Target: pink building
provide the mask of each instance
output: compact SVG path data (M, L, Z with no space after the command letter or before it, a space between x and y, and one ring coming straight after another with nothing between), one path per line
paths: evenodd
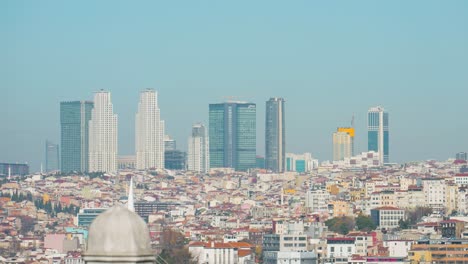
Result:
M64 234L47 234L44 239L44 248L47 249L54 249L58 251L60 253L64 253L63 250L63 242L66 237L66 235Z

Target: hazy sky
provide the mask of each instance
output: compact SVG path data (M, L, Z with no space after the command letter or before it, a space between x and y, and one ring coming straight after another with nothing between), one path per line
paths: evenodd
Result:
M158 91L162 118L166 121L166 132L175 138L180 149L185 150L192 123L208 121L208 103L224 102L226 95L257 103L257 154L264 155L264 127L265 101L274 96L286 98L287 152L310 152L321 160L332 158L332 133L339 126L348 126L354 112L357 132L356 151L365 151L367 147L366 113L370 106L383 105L390 115L390 160L394 162L431 159L446 159L461 151L468 151L468 1L394 1L200 1L16 1L0 1L0 161L27 162L36 170L44 159L45 139L60 143L59 102L66 100L91 100L95 90L104 89L111 91L115 110L119 119L119 154L134 154L134 120L140 91L151 86Z

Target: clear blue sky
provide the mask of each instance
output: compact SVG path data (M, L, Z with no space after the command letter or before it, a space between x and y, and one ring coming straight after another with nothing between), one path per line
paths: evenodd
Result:
M370 106L383 105L390 112L390 160L396 162L435 158L443 160L454 156L456 152L468 150L468 1L231 1L0 1L0 125L0 161L29 162L35 170L44 159L44 143L46 139L60 143L59 101L92 99L93 91L104 89L111 91L115 111L119 117L119 154L132 154L134 150L134 117L140 90L150 87L159 90L161 113L166 123L167 133L173 136L181 149L185 149L192 123L200 121L207 123L208 104L225 101L223 96L236 96L257 103L258 154L264 154L264 102L275 95L287 99L287 152L310 152L321 160L332 158L331 133L339 126L348 126L354 112L357 130L356 147L359 152L367 149L366 113Z

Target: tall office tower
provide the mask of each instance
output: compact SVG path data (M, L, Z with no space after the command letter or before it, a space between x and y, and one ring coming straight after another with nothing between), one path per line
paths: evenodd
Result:
M340 132L338 131L333 133L333 160L336 161L343 160L346 158L350 158L352 155L352 140L350 135L349 134L345 132Z
M253 103L239 102L226 102L228 103L212 104L209 105L209 146L210 168L233 168L239 171L244 171L256 167L256 105Z
M187 154L186 152L183 152L179 150L166 150L165 152L165 156L164 160L165 164L164 167L165 169L174 170L186 170Z
M69 101L60 103L61 140L61 165L60 167L61 171L67 173L72 171L83 172L88 172L89 168L89 122L91 118L91 113L94 106L94 103L90 101Z
M467 152L460 152L456 154L456 160L466 160L464 161L468 160L468 156Z
M91 119L89 122L89 172L107 172L116 173L118 164L117 161L117 115L113 113L113 106L111 102L111 96L110 92L101 90L101 91L95 93L94 98L94 107L91 114Z
M164 143L165 151L169 151L176 150L176 140L171 137L172 136L166 135L164 137Z
M337 132L343 132L347 133L350 137L351 143L351 156L354 156L355 154L354 140L355 136L355 131L354 127L339 127L337 130Z
M381 164L388 163L389 161L389 117L388 112L384 111L384 108L380 106L369 108L368 115L368 151L375 151L379 153L379 159Z
M283 98L272 98L266 102L266 112L265 135L265 168L274 172L285 172L285 113L284 106L285 102Z
M59 145L46 140L45 146L46 162L45 161L46 167L46 172L59 171Z
M152 89L148 89L141 92L140 96L140 100L138 108L138 112L136 115L136 145L137 169L149 169L151 168L164 169L164 155L165 151L164 142L164 121L161 121L160 116L160 111L158 104L157 92Z
M192 128L192 134L188 141L188 170L192 171L203 172L205 173L209 171L209 148L208 139L205 126L202 124L194 124Z

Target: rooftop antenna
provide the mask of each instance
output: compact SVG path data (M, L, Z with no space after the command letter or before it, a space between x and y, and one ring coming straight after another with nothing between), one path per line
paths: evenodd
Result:
M351 127L354 128L355 126L355 117L354 113L353 113L351 121Z

